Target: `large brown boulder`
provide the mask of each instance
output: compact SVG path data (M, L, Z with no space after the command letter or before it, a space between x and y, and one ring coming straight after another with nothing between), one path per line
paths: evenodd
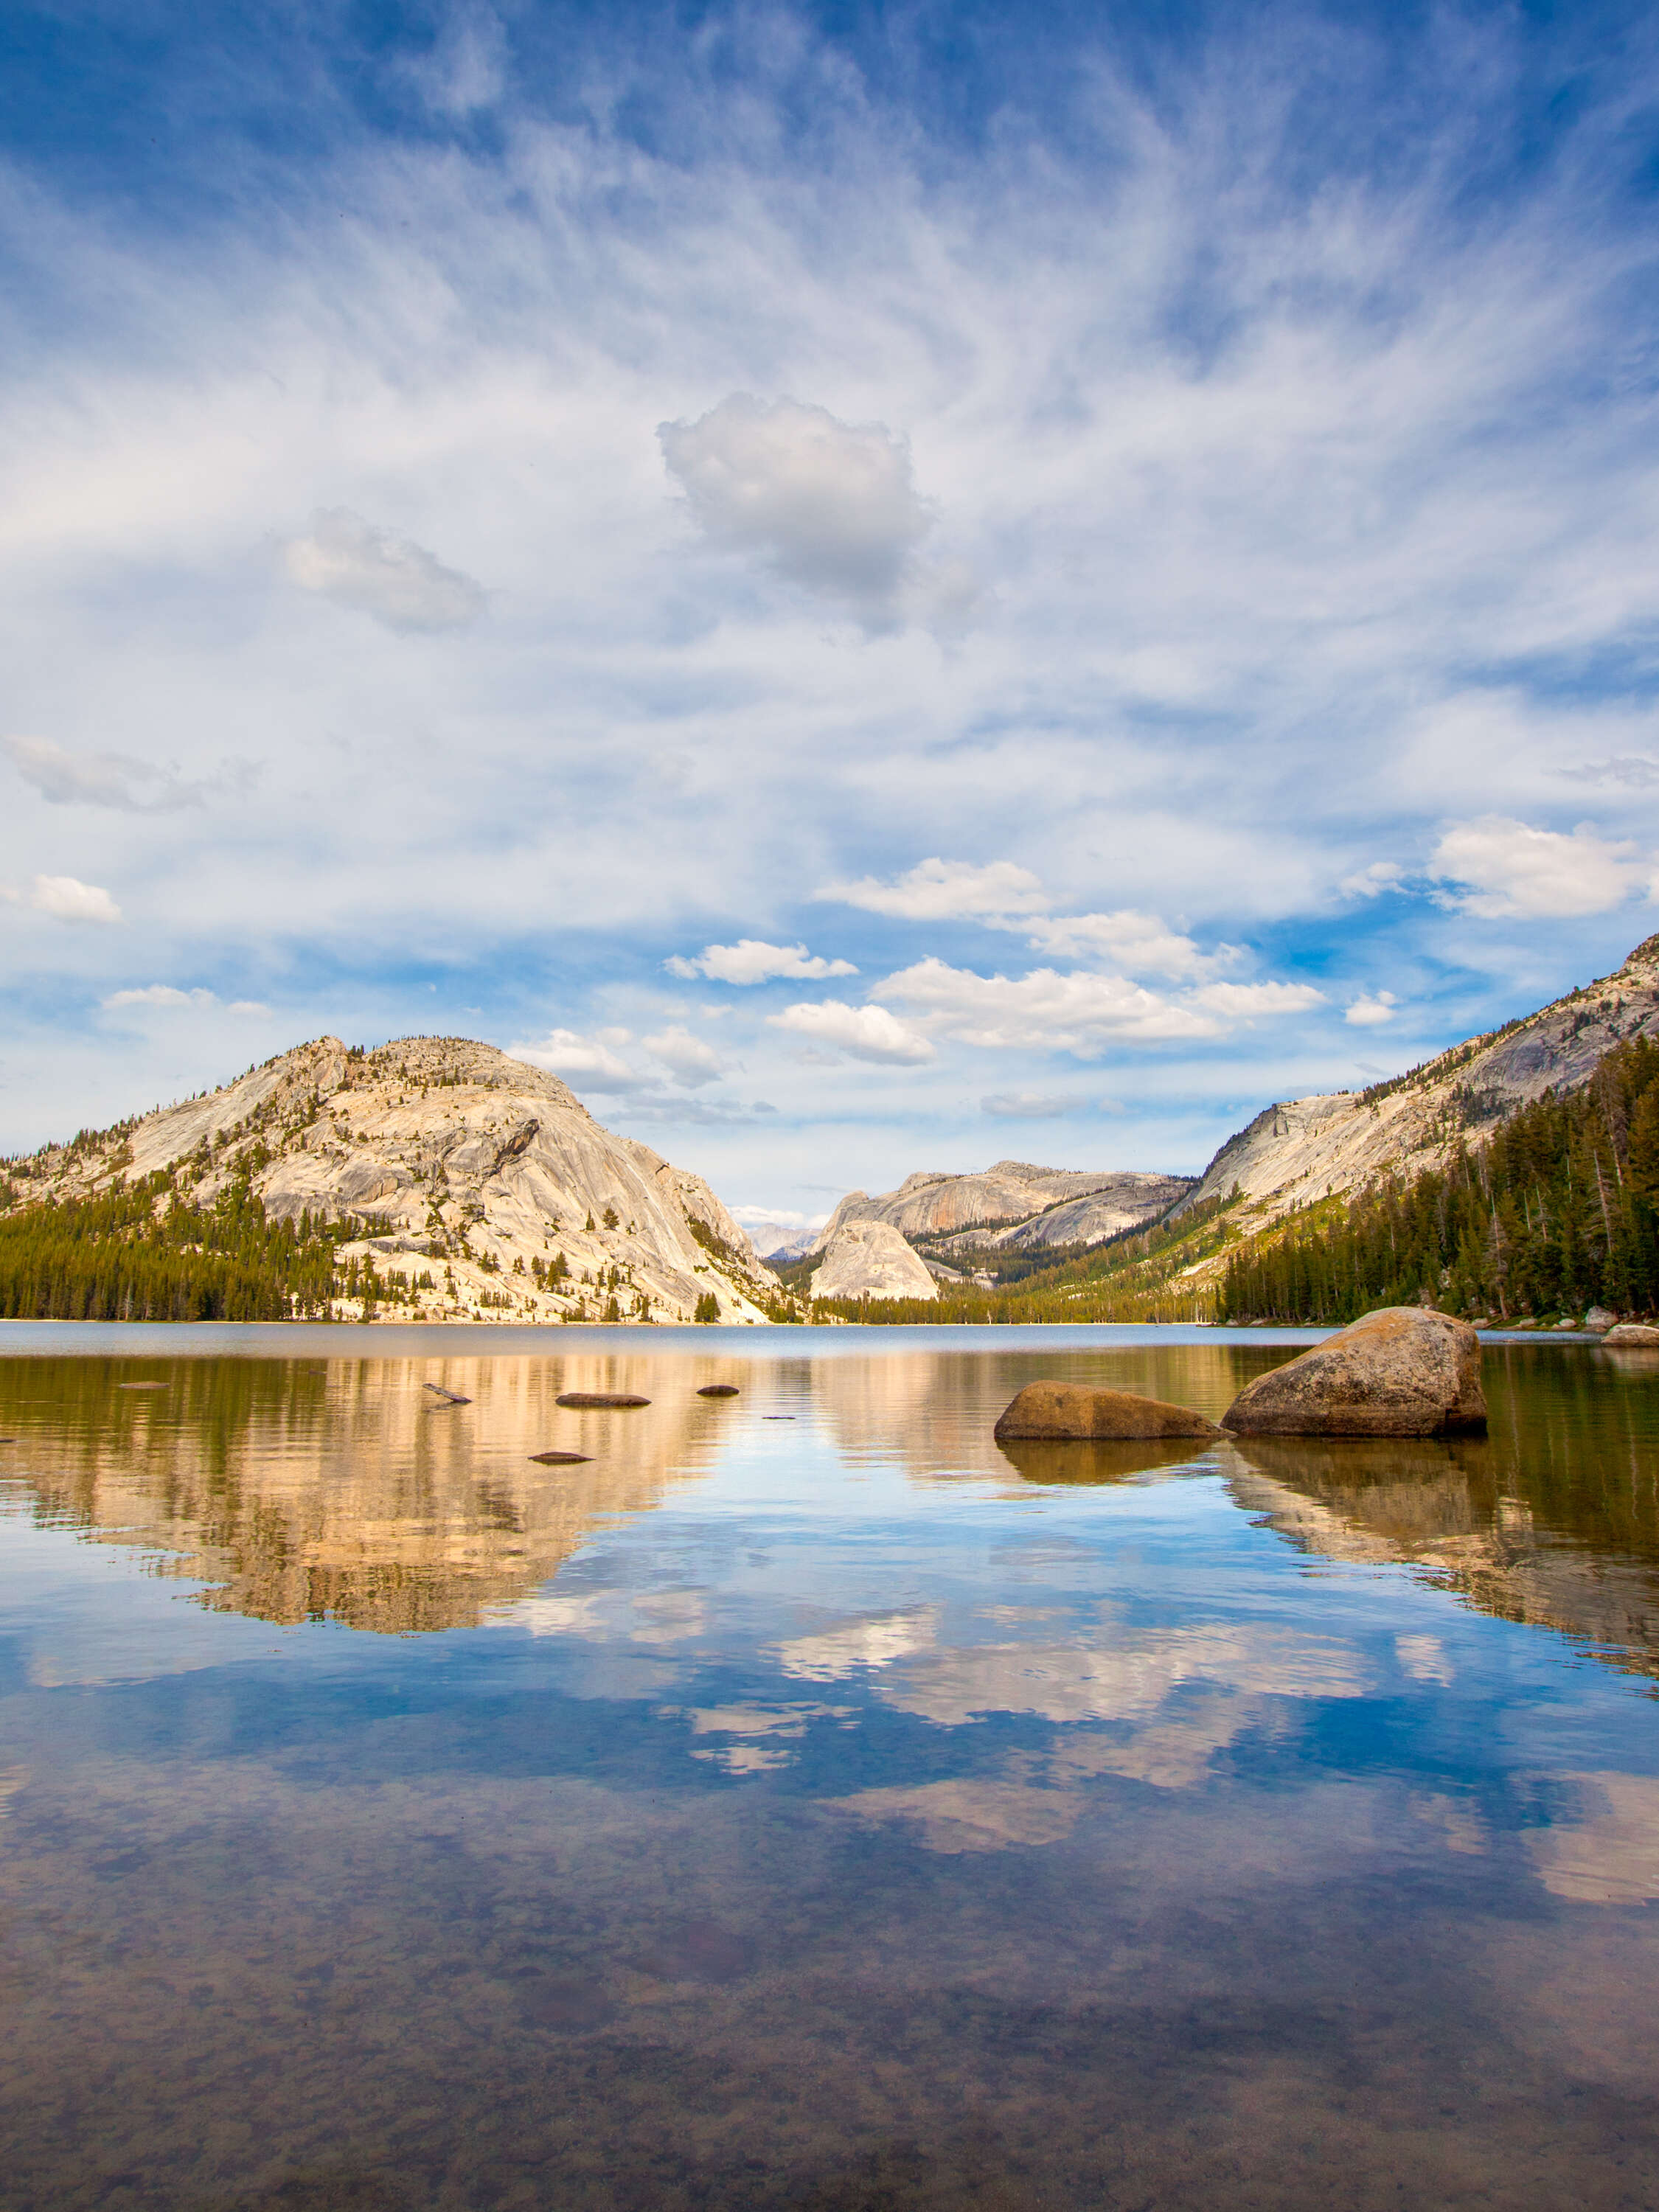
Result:
M1622 1322L1608 1328L1602 1339L1604 1344L1618 1346L1632 1346L1659 1350L1659 1329L1650 1325Z
M995 1439L1103 1440L1212 1437L1218 1433L1211 1421L1186 1408L1135 1394L1055 1381L1038 1381L1023 1388L994 1425Z
M1223 1426L1239 1434L1320 1436L1422 1436L1485 1430L1487 1414L1480 1381L1480 1341L1471 1326L1439 1312L1413 1306L1375 1310L1303 1355L1259 1377L1242 1392L1223 1418Z

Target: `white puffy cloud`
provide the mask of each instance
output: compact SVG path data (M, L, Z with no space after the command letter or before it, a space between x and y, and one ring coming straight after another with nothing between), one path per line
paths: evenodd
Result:
M1212 972L1217 965L1227 965L1239 957L1237 948L1223 945L1216 955L1206 957L1190 937L1170 929L1158 916L1130 908L1111 913L1049 917L1024 922L1003 921L999 926L1023 928L1032 948L1060 957L1101 957L1129 974L1152 974L1175 980L1186 980Z
M1396 864L1384 861L1374 863L1342 878L1338 886L1340 892L1346 896L1372 899L1387 890L1398 890L1404 886L1404 871Z
M309 535L289 541L283 550L288 578L298 586L368 615L390 629L399 632L434 633L464 628L474 622L484 607L484 592L472 578L441 565L432 554L406 538L374 526L346 508L318 511Z
M716 544L758 556L788 580L848 604L873 627L897 620L914 551L933 526L933 516L915 488L908 446L879 422L855 425L839 421L826 409L784 398L769 404L737 392L696 422L664 422L658 433L666 465L679 483L702 528Z
M857 1059L882 1063L912 1066L934 1058L934 1046L880 1006L857 1007L832 999L821 1002L796 1004L768 1018L771 1026L797 1032L837 1048Z
M135 812L159 812L198 805L216 787L224 788L229 778L190 781L168 770L127 755L111 752L76 754L49 739L14 734L0 740L0 747L11 759L22 778L52 805L86 804Z
M164 985L156 984L143 987L119 989L104 998L100 1003L106 1010L138 1006L174 1007L193 1006L205 1007L216 1003L216 994L204 988L186 990Z
M119 923L123 915L107 890L68 876L34 876L27 902L37 910L60 920L107 924Z
M510 1055L546 1068L563 1078L584 1077L592 1089L630 1088L640 1080L635 1073L612 1048L615 1043L628 1042L627 1032L587 1036L567 1028L555 1027L540 1039L518 1042L506 1048Z
M723 1070L714 1050L680 1024L672 1024L659 1033L643 1038L644 1048L671 1072L676 1082L693 1088L719 1078Z
M1348 1024L1364 1027L1383 1025L1393 1020L1398 1006L1394 994L1386 990L1372 994L1362 994L1350 1004L1345 1012L1345 1020Z
M757 985L775 979L812 980L851 975L859 972L854 965L842 959L830 960L809 954L804 944L784 947L760 940L742 939L734 945L709 945L696 957L672 957L664 963L669 972L684 979L706 978L739 986Z
M1325 994L1310 985L1267 981L1248 984L1215 982L1200 988L1191 994L1196 1003L1230 1019L1249 1020L1304 1012L1325 1001Z
M1115 1040L1153 1041L1213 1036L1223 1028L1213 1012L1206 1013L1158 996L1123 977L1039 969L1021 978L981 975L929 957L893 975L874 988L872 995L917 1009L957 1041L988 1048L1063 1050L1090 1058Z
M1510 817L1491 815L1450 827L1442 836L1429 862L1430 876L1454 887L1442 896L1446 902L1480 918L1571 918L1603 912L1620 903L1639 885L1640 869L1633 844L1603 838L1590 823L1581 823L1570 834L1539 830Z
M813 896L884 915L911 920L941 920L1038 914L1050 903L1039 879L1029 871L1006 860L979 865L933 857L923 860L902 875L885 883L872 877L823 886Z

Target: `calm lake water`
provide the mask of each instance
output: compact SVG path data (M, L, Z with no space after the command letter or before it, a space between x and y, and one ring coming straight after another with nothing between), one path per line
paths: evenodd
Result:
M1311 1340L1256 1330L171 1330L0 1326L0 2199L7 2207L698 2212L1350 2207L1652 2208L1659 2196L1659 1358L1547 1341L1488 1347L1489 1438L1445 1443L997 1448L991 1424L1022 1382L1048 1374L1153 1391L1218 1415L1242 1384ZM573 1413L554 1404L566 1389L635 1391L647 1407Z

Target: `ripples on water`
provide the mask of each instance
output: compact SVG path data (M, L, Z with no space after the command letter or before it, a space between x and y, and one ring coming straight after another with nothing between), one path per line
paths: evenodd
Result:
M1020 1383L1046 1373L1152 1390L1213 1414L1294 1340L1170 1331L662 1332L508 1334L40 1328L0 1330L0 1901L5 1921L0 2199L16 2208L806 2208L1649 2207L1659 2199L1659 1359L1555 1343L1489 1349L1490 1437L1450 1443L997 1448L990 1424ZM574 1413L553 1402L567 1389L635 1391L647 1408Z

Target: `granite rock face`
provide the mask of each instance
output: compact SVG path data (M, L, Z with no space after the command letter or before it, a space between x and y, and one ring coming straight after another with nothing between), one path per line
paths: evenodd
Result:
M1037 1249L1048 1246L1095 1243L1157 1218L1194 1186L1192 1177L1123 1171L1056 1170L1006 1159L978 1174L922 1171L910 1175L897 1190L872 1196L858 1190L843 1198L812 1248L823 1249L843 1224L854 1220L885 1220L908 1239L924 1239L944 1258L988 1248Z
M1458 1045L1396 1082L1362 1091L1311 1096L1269 1106L1219 1149L1196 1187L1177 1206L1176 1215L1206 1200L1225 1200L1236 1186L1252 1206L1251 1226L1262 1227L1293 1207L1362 1187L1385 1171L1408 1174L1447 1163L1461 1144L1477 1146L1499 1120L1552 1091L1571 1091L1586 1084L1608 1050L1629 1036L1659 1036L1659 935L1636 946L1618 970L1563 997L1520 1022Z
M1135 1394L1057 1381L1039 1380L1024 1387L999 1419L993 1433L997 1441L1020 1439L1074 1440L1139 1440L1214 1437L1218 1432L1212 1422L1189 1409Z
M1223 1417L1223 1427L1240 1434L1326 1437L1419 1437L1484 1430L1487 1415L1480 1379L1481 1352L1478 1335L1468 1324L1427 1308L1395 1307L1376 1310L1311 1350L1249 1383Z
M1601 1340L1604 1344L1619 1346L1659 1349L1659 1328L1650 1325L1628 1322L1621 1322L1608 1329Z
M811 1277L811 1294L815 1299L898 1298L936 1300L939 1290L933 1276L897 1228L884 1221L860 1219L843 1222L826 1243L822 1261Z
M606 1131L558 1078L482 1043L455 1038L410 1037L363 1054L327 1036L284 1053L215 1092L146 1116L92 1151L46 1156L25 1188L27 1200L73 1197L161 1169L174 1170L198 1203L252 1170L252 1188L271 1218L355 1220L363 1234L340 1248L342 1266L355 1257L404 1277L415 1303L379 1309L381 1319L443 1317L527 1322L604 1317L613 1296L621 1318L691 1321L699 1298L714 1293L723 1321L759 1321L779 1286L708 1184L635 1141Z

